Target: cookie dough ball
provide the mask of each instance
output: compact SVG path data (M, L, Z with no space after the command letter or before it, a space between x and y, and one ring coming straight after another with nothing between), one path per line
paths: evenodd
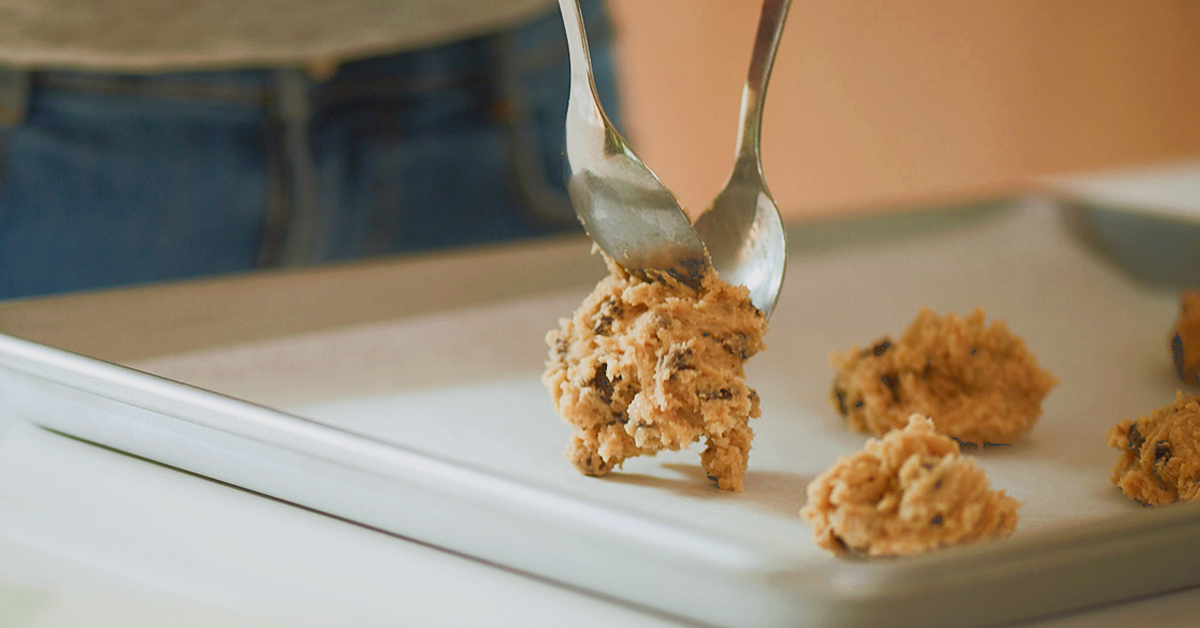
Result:
M1112 447L1119 449L1121 453L1112 475L1112 481L1129 497L1143 504L1156 506L1200 498L1200 397L1178 393L1175 402L1135 420L1124 419L1107 432L1106 441Z
M1194 386L1200 386L1200 291L1190 290L1182 292L1180 299L1180 313L1171 342L1174 361L1179 378L1182 382Z
M829 400L853 430L879 435L904 426L913 412L931 417L939 431L961 442L978 445L1009 444L1031 428L1041 413L1041 402L1059 381L1040 366L1021 338L1012 333L1002 320L986 326L984 310L978 308L966 319L952 313L942 317L925 307L897 341L885 336L864 349L856 347L845 353L831 355L831 363L837 371Z
M767 317L751 303L747 288L731 286L710 273L698 290L668 279L649 282L631 275L609 260L609 273L570 319L561 319L559 328L546 335L550 353L543 380L561 417L574 428L566 456L583 474L603 476L632 456L652 454L662 449L678 450L704 439L707 445L701 456L702 467L721 489L741 492L753 433L748 420L760 415L758 394L745 381L744 362L762 349Z
M961 456L957 442L937 433L932 420L914 413L904 429L892 431L881 439L869 439L863 451L842 457L807 486L808 500L799 515L813 527L816 544L835 553L871 556L906 556L959 544L1008 537L1016 529L1019 503L1001 491L991 490L984 471L977 467L973 458Z

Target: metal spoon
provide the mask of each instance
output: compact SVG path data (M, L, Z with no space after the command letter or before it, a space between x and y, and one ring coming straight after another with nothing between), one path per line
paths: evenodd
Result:
M735 285L744 285L749 289L752 302L769 316L775 307L786 267L786 242L778 208L767 187L762 170L760 151L761 117L768 82L780 37L791 0L764 0L748 74L742 94L736 160L725 186L694 226L707 246L713 266L722 280Z
M566 125L566 156L568 192L579 219L588 233L601 249L625 270L651 280L664 273L696 288L711 267L704 244L675 198L656 176L632 151L605 115L596 93L584 26L577 0L559 0L567 36L571 68L571 84Z

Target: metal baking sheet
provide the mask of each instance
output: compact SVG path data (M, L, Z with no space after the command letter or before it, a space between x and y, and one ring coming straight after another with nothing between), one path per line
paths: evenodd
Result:
M1080 243L1056 206L1030 198L956 217L882 219L850 239L832 237L841 225L793 229L789 274L762 353L749 361L749 376L763 399L744 494L718 492L699 469L698 449L630 460L619 473L600 479L579 476L561 455L570 430L559 421L541 384L545 332L579 303L598 275L573 287L391 318L137 360L128 368L12 337L0 337L0 391L6 404L39 425L383 530L694 622L719 626L850 626L919 622L942 626L989 625L1200 584L1200 511L1194 503L1148 510L1123 497L1108 481L1116 453L1104 445L1104 431L1119 420L1169 403L1177 388L1166 338L1177 311L1173 288L1142 284ZM971 450L994 483L1022 502L1018 530L1011 539L896 561L835 558L812 545L810 529L797 516L807 483L837 457L860 449L866 437L847 430L825 399L832 374L826 354L902 329L922 305L963 314L980 305L1024 337L1043 365L1061 378L1033 432L1013 446Z

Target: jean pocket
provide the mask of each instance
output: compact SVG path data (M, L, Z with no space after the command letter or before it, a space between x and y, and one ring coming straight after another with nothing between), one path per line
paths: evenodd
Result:
M508 121L512 139L514 188L520 196L519 204L529 210L525 218L543 230L579 229L579 225L566 193L564 158L565 124L570 84L569 56L561 17L556 11L542 20L508 35L502 43L504 114ZM593 0L585 0L581 4L587 28L596 89L608 114L619 127L619 107L612 55L612 27L601 4Z
M11 138L14 131L23 121L27 112L30 96L31 72L0 67L0 188L7 178L8 164L11 154Z

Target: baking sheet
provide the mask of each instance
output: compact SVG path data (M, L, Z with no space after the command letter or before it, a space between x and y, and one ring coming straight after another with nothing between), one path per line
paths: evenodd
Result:
M714 574L746 572L747 589L762 593L728 600L729 613L694 612L693 600L670 584L632 601L698 621L729 625L849 625L885 617L918 619L941 625L980 625L1195 584L1200 577L1192 568L1200 554L1200 512L1188 505L1151 512L1123 497L1107 480L1116 454L1104 444L1103 433L1118 420L1169 403L1177 389L1166 338L1176 312L1174 291L1140 285L1078 245L1053 206L1030 199L950 228L925 230L853 245L793 252L784 289L766 340L769 348L748 362L749 379L763 398L744 494L731 494L714 489L698 466L698 448L627 461L622 471L601 479L579 476L561 455L570 430L558 420L539 380L545 355L544 333L578 304L590 286L401 319L139 361L138 369L308 418L474 469L636 521L654 521L712 548ZM825 400L832 375L826 355L887 333L898 334L922 305L965 313L979 305L1024 337L1043 365L1061 378L1036 429L1016 445L973 451L995 485L1023 502L1020 524L1012 540L906 560L856 561L835 558L813 546L809 529L797 516L807 482L839 456L860 449L866 437L848 431ZM568 583L623 598L627 592L603 583L656 566L651 555L619 564L575 566L582 575ZM550 552L515 566L539 575L569 573ZM548 518L525 535L568 535L562 520ZM741 546L773 554L774 561L738 563ZM582 526L574 542L587 544L591 533ZM491 521L476 522L480 533L493 533ZM631 527L629 545L647 542Z
M142 363L141 368L474 465L494 469L527 482L689 522L698 521L729 534L763 538L820 557L808 541L808 527L796 517L808 481L838 457L862 447L865 436L848 431L826 400L832 376L827 353L870 341L882 333L898 334L922 305L965 314L978 305L1022 335L1045 367L1063 379L1045 403L1045 414L1029 437L1010 447L974 449L995 484L1022 501L1020 535L1137 509L1107 481L1116 454L1104 444L1104 432L1122 417L1135 416L1172 400L1177 386L1166 337L1177 310L1174 292L1140 288L1076 247L1049 207L1032 207L998 216L961 230L792 260L778 311L770 322L766 350L748 362L749 380L762 396L763 418L752 421L756 434L744 495L714 490L697 464L699 449L628 460L621 473L599 480L578 475L562 456L570 429L558 419L540 379L546 354L544 334L579 304L588 288L423 318L398 321Z
M1200 162L1194 161L1162 164L1114 173L1099 173L1086 176L1054 177L1041 181L1038 186L1066 209L1074 230L1084 242L1145 282L1178 286L1200 286Z
M1193 158L1182 161L1149 165L1137 168L1123 168L1116 171L1048 177L1039 182L1039 187L1054 195L1073 199L1090 201L1110 207L1136 211L1138 215L1200 221L1200 160Z

